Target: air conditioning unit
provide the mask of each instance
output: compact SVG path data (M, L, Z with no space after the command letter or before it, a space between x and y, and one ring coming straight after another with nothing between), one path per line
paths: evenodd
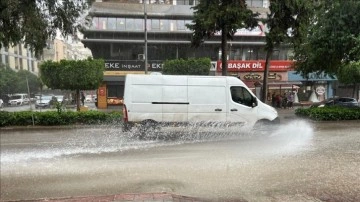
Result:
M142 60L141 61L145 60L145 54L138 54L138 60Z

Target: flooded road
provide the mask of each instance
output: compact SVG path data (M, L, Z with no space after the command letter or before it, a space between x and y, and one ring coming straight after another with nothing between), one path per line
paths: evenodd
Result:
M235 133L222 135L211 133L207 134L194 129L189 129L189 136L167 140L138 140L132 133L123 133L119 127L110 126L48 130L15 131L11 130L1 130L1 201L14 200L93 195L105 195L125 193L167 192L217 201L347 201L360 201L360 121L332 122L308 122L301 120L292 120L280 126L277 130L252 132L239 130Z

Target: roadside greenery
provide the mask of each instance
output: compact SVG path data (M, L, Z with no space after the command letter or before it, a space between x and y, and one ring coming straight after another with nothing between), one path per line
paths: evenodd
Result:
M360 120L360 108L348 108L336 106L332 106L334 107L320 107L300 108L296 109L295 114L300 117L311 118L309 119L320 121L327 121L348 120Z
M196 58L191 58L186 60L182 59L168 60L164 62L163 70L163 74L178 75L209 75L211 60L208 58L200 58L194 59Z
M122 118L122 112L113 112L109 113L90 110L91 111L79 112L70 111L62 112L53 111L39 112L24 111L18 112L14 112L0 111L0 127L13 126L32 126L34 122L34 126L49 126L72 125L78 125L99 124L116 123L121 122Z
M28 79L30 93L31 92L38 92L41 87L41 82L37 76L26 70L21 70L17 71L17 72L9 67L2 64L0 64L0 95L18 93L28 93L27 82Z
M304 76L307 77L309 73L316 72L320 74L324 73L341 77L342 81L351 80L351 83L359 83L359 81L351 78L353 74L349 73L344 74L342 68L347 69L349 68L348 64L355 63L360 61L360 11L360 1L328 0L319 0L315 7L315 16L312 23L310 23L307 29L309 34L304 37L302 43L294 49L294 59L296 62L296 70ZM349 79L343 78L348 76Z
M47 44L47 39L54 39L60 30L63 36L74 35L84 24L88 22L83 16L94 0L84 0L80 1L66 0L59 1L49 0L34 0L30 1L18 0L1 0L0 7L0 48L12 46L22 43L27 47L34 51L38 57L43 51Z
M80 111L80 104L79 100L80 90L91 90L96 89L100 86L103 79L103 73L105 69L104 60L100 59L95 59L89 58L85 60L61 60L60 62L48 61L41 64L40 69L41 80L50 88L54 89L69 90L76 90L77 110Z

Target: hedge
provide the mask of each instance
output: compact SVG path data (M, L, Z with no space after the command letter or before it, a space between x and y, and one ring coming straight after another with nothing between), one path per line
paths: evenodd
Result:
M297 116L310 118L310 119L314 120L323 121L327 121L348 120L360 120L360 107L354 108L350 108L335 106L331 106L333 107L317 107L311 108L313 107L307 108L299 108L294 111Z
M73 124L101 124L108 123L121 122L122 118L122 112L113 112L109 113L91 110L90 111L80 112L71 111L61 112L54 111L38 112L24 111L18 112L14 112L0 111L0 127L11 126L24 126L33 125L40 126L70 125Z

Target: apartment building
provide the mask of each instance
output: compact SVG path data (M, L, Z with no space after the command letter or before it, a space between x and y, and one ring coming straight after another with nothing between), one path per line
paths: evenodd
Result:
M38 68L39 61L35 56L34 52L27 48L22 44L18 44L18 45L7 48L3 46L0 50L0 63L10 67L11 68L17 71L20 70L27 70L37 75L39 71Z
M64 59L71 60L80 60L85 59L89 57L92 57L91 51L88 49L84 47L84 46L79 40L65 39L64 38L59 36L53 40L48 40L46 49L45 47L43 53L41 60L44 61L50 60L59 62L59 61Z

